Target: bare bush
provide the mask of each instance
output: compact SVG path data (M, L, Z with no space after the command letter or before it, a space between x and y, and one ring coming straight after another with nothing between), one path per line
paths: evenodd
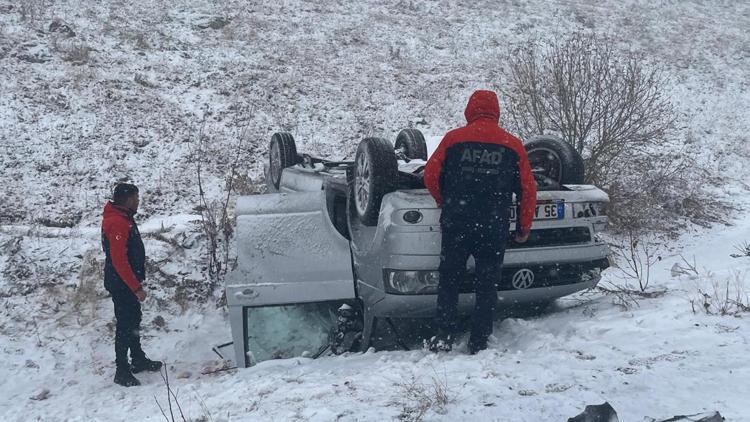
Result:
M694 293L689 301L693 312L697 313L699 309L709 315L732 316L739 316L740 314L750 312L750 296L746 284L746 274L735 271L731 278L719 281L711 274L696 284Z
M88 63L92 49L86 44L80 41L71 40L66 37L55 35L50 38L50 49L59 54L62 60L73 65L82 65Z
M696 277L700 275L700 273L697 268L695 257L694 256L692 262L688 261L684 256L680 255L683 263L675 263L671 269L670 273L672 277L680 277L684 276L691 277Z
M528 44L515 50L509 59L511 81L507 93L510 100L508 111L515 126L523 136L549 132L558 133L580 153L585 154L587 182L606 184L618 178L624 169L619 163L635 152L643 152L671 135L674 129L675 114L663 87L665 79L658 67L647 67L643 57L633 54L620 54L614 48L614 43L608 38L577 32L566 39Z
M735 246L735 249L739 252L730 254L731 257L736 258L746 257L750 257L750 242L746 241L741 244Z
M167 401L169 416L155 396L153 396L159 409L164 418L168 422L175 422L179 421L188 422L184 414L180 403L176 394L170 386L168 370L164 364L163 368L159 371L167 391ZM176 419L174 414L173 403L179 412L180 419Z
M675 150L664 146L676 139L676 115L665 88L668 81L660 67L649 63L644 56L634 53L622 53L615 49L614 41L606 37L582 32L576 32L566 38L531 42L515 48L507 57L508 84L499 88L507 99L506 110L509 126L525 138L537 134L552 133L560 136L584 156L586 181L606 189L611 199L610 216L616 227L645 227L644 220L669 212L684 216L712 219L703 201L690 201L698 195L696 185L685 177L701 171L687 149Z
M62 58L65 61L70 63L74 65L81 65L85 64L89 61L90 57L90 53L92 50L89 46L83 43L77 42L79 43L73 43L65 52Z
M201 228L208 241L207 269L211 285L211 290L222 281L230 266L231 251L230 242L234 232L234 222L231 213L230 205L236 182L243 179L239 176L241 153L247 134L247 126L240 129L238 140L224 183L223 196L219 199L209 199L206 193L202 173L204 155L209 138L204 134L205 120L201 125L198 135L197 149L194 154L200 203L198 207L201 214Z
M652 266L662 258L656 253L656 245L652 237L630 230L623 242L612 242L611 246L617 259L620 276L616 276L619 281L611 280L603 281L597 286L598 290L614 296L618 305L628 308L639 305L638 300L642 298L650 298L659 297L667 292L663 289L654 289L650 286Z
M645 292L649 287L651 272L651 267L662 258L656 254L654 244L650 237L636 234L633 230L629 230L625 244L614 244L613 246L616 254L620 257L620 261L624 263L620 268L623 274L626 278L637 282L640 291Z
M155 401L159 410L163 417L168 422L189 422L193 421L200 422L207 422L214 421L208 407L205 402L194 388L195 396L198 402L202 413L200 416L193 418L186 417L176 391L170 386L169 374L167 366L163 365L160 374L166 388L167 396L166 410L154 395ZM177 410L178 416L174 415Z

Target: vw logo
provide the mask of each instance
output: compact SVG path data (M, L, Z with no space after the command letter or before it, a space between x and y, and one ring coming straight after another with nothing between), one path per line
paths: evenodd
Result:
M525 268L516 272L513 276L512 280L512 284L515 289L526 289L530 287L533 283L534 279L534 273L530 270Z

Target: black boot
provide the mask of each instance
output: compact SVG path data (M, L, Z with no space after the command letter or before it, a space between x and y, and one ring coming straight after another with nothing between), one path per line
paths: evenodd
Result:
M122 386L128 387L141 385L138 379L136 379L130 371L126 369L121 369L117 368L114 380L115 383Z
M489 335L482 334L477 336L475 333L472 333L469 338L468 345L468 350L471 355L477 354L479 352L488 348L488 339Z
M488 348L487 339L481 340L477 340L471 339L468 343L468 350L471 355L477 354L479 352Z
M151 372L155 372L160 370L162 366L162 362L158 361L154 361L144 357L143 358L137 359L132 359L131 369L132 373L139 373L145 371Z

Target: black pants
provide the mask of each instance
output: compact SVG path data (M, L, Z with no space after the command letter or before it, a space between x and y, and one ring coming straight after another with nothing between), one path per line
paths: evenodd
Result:
M128 350L130 350L130 356L132 360L144 359L145 355L141 347L139 331L142 317L141 306L136 296L132 292L125 290L111 292L114 305L114 310L116 321L115 345L116 365L118 369L124 369L129 368L128 355Z
M501 278L501 269L509 233L509 222L506 215L504 218L456 222L441 218L442 241L441 250L440 275L437 298L437 328L444 334L452 334L456 331L457 317L457 305L460 286L466 279L466 265L469 256L473 256L476 264L475 305L472 321L470 343L479 344L486 342L493 330L493 319L497 301L497 286Z

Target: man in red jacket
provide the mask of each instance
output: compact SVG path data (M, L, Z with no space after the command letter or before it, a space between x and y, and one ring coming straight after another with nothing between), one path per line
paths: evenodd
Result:
M492 332L493 319L497 298L497 289L510 229L510 214L514 193L520 210L515 230L515 242L525 243L530 233L536 202L536 185L522 142L499 126L500 111L496 93L482 90L472 93L465 111L467 125L447 133L427 163L424 173L425 184L441 210L441 226L442 238L437 305L437 317L438 335L431 339L429 346L432 351L451 350L456 325L459 288L466 276L466 263L470 255L474 257L476 265L475 304L468 350L473 354L487 347L487 341Z
M102 223L102 245L106 255L104 274L104 286L111 293L116 321L115 347L116 361L116 370L114 382L127 387L141 384L132 374L144 371L157 371L163 366L161 362L149 360L141 348L139 332L142 315L140 302L145 300L146 295L141 285L145 278L145 249L133 217L137 211L139 204L139 193L136 185L121 183L116 186L113 193L113 200L105 205ZM133 363L128 363L128 349Z

